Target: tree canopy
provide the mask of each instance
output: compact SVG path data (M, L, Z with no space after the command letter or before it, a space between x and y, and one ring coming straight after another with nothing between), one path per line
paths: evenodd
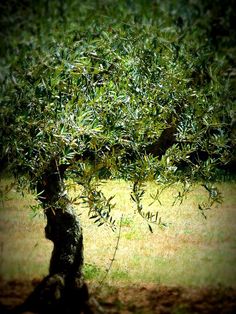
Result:
M212 183L219 179L219 172L234 162L235 140L234 84L235 80L235 32L231 32L234 16L231 1L215 1L213 5L208 1L82 1L9 1L1 3L1 27L3 31L1 38L1 54L0 157L3 165L5 161L22 185L29 183L33 190L48 171L53 161L63 174L84 186L86 198L96 204L95 211L102 213L100 208L106 208L108 218L112 203L96 187L96 179L107 178L122 178L134 182L132 196L141 214L142 208L141 202L144 181L155 180L163 187L179 181L183 187L180 198L194 182L202 182L209 193L211 202L220 200L220 195Z

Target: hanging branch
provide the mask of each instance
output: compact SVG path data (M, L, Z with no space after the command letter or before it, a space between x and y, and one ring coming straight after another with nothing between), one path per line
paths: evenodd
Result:
M80 197L84 199L84 203L88 204L89 208L89 219L95 219L94 222L99 224L97 225L100 226L105 224L109 225L112 228L113 232L116 228L115 222L116 223L115 219L113 219L111 215L111 211L115 206L115 204L112 204L111 201L114 197L115 196L112 196L107 199L104 194L101 190L97 190L93 188L86 191L87 195Z
M97 223L99 227L104 224L108 225L114 232L116 228L116 222L111 215L111 210L116 206L112 202L115 196L114 195L108 198L104 194L101 189L98 189L98 185L95 179L97 173L97 169L89 169L89 171L81 167L80 171L77 175L79 176L79 181L77 177L77 182L84 187L83 195L79 197L82 201L82 203L86 205L89 209L88 215L89 219L93 219L95 223Z
M178 201L180 206L181 205L189 192L191 191L192 185L187 181L186 180L183 184L183 186L182 191L179 191L177 195L177 196L174 197L174 202L173 200L172 206L176 205Z
M133 185L133 188L131 194L131 198L136 204L137 211L140 216L145 220L147 221L150 232L153 232L152 228L150 224L156 224L163 227L164 226L166 226L166 224L161 222L161 218L160 216L158 220L159 213L158 211L154 212L148 211L149 212L144 212L143 210L142 199L145 193L144 186L143 182L137 181L135 181Z
M208 193L208 200L199 204L198 203L198 208L205 219L207 219L207 217L205 213L208 209L209 211L215 203L221 204L223 200L222 194L219 192L218 188L206 183L207 184L202 184L202 185Z

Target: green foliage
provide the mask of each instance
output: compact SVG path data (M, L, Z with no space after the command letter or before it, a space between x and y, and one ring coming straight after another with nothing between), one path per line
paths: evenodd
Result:
M137 211L143 219L144 219L148 222L161 224L161 220L160 217L158 222L158 211L154 212L148 211L149 212L144 212L143 210L143 206L141 202L142 200L142 198L145 192L143 183L139 181L135 181L133 185L133 189L131 194L131 198L136 204ZM150 224L148 224L150 232L152 232L152 228Z
M101 224L109 221L113 226L113 220L110 215L112 204L97 187L96 181L102 177L123 178L135 182L132 197L136 203L138 212L149 221L158 221L158 214L148 211L144 214L141 203L142 184L146 180L155 180L164 187L179 181L183 187L176 200L182 200L193 182L202 181L205 185L218 179L218 170L234 160L235 138L234 95L233 88L235 65L232 57L235 51L235 34L230 37L227 29L231 26L234 14L229 0L226 4L195 1L149 1L67 1L38 1L34 4L23 0L14 11L12 3L5 2L1 5L3 34L1 49L1 72L0 123L1 127L0 142L0 158L7 161L11 169L22 183L29 181L33 189L47 170L51 160L56 160L59 166L65 166L67 175L85 187L84 200L89 206L90 217ZM210 194L210 204L220 199ZM222 8L227 8L226 14L222 16ZM82 166L89 170L83 171Z
M95 278L99 276L100 275L102 271L96 265L92 264L85 263L84 271L84 275L86 279L86 280L90 280Z

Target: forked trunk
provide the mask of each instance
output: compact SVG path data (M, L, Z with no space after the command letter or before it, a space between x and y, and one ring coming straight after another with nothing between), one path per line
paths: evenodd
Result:
M43 205L47 220L47 224L45 228L45 237L52 241L54 246L50 262L49 273L23 304L16 312L31 311L39 313L59 313L63 314L80 313L92 313L88 302L89 298L88 290L83 278L82 270L83 264L83 242L82 229L78 218L70 202L63 183L63 171L58 168L54 160L38 185L39 198Z

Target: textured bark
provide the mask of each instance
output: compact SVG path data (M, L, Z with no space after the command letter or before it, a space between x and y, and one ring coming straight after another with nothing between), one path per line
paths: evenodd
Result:
M47 225L45 228L45 232L46 238L50 239L54 243L54 247L50 263L49 274L52 275L59 273L67 274L67 276L78 277L80 278L82 276L83 254L83 244L82 231L80 227L79 221L75 214L74 215L73 209L68 206L66 209L58 208L54 211L50 208L46 211L47 221Z
M82 230L79 219L69 201L63 182L63 171L57 167L56 161L52 162L39 183L38 184L38 191L40 194L39 200L43 203L47 220L47 224L45 228L45 237L52 241L54 246L50 262L49 273L36 288L23 305L14 310L19 313L28 310L38 313L59 313L63 314L80 313L92 313L89 304L89 295L86 283L84 281L82 272L83 262L83 241Z
M151 154L154 156L158 156L160 158L166 153L167 149L171 147L176 141L175 132L176 134L176 126L170 126L163 131L161 135L156 142L153 143L146 147L146 153Z

